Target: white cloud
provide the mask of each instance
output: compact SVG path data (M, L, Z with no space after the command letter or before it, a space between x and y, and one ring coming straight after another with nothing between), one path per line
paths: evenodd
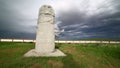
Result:
M104 12L111 13L111 14L116 12L115 4L114 6L112 1L114 0L79 0L75 1L71 0L61 0L53 1L55 0L52 1L48 4L51 4L54 8L56 13L59 14L60 11L66 12L64 11L70 12L70 9L73 8L79 9L80 12L84 12L89 16L90 15L99 14ZM74 9L73 11L75 11Z

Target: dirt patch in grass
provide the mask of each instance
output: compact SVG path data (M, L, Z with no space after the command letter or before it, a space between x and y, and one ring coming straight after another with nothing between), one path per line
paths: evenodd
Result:
M12 48L1 50L0 52L14 52L22 50L22 48L18 47L20 48Z
M105 65L102 67L107 68L117 68L111 65Z
M68 47L66 48L65 46L64 50L63 48L64 52L71 54L73 54L77 52L77 48L73 46Z
M51 67L55 67L62 68L64 65L62 62L53 60L48 60L48 63Z
M23 49L24 48L21 47L17 48L13 48L1 49L0 52L1 56L0 54L0 58L5 57L7 58L14 57L18 56L22 53Z
M4 61L0 61L0 64L5 63Z
M34 64L29 68L44 68L40 65L42 64L37 63L35 64Z

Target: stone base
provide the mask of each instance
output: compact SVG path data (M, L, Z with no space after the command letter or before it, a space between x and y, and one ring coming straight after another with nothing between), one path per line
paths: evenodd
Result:
M55 57L62 56L66 56L64 53L57 49L53 52L49 53L40 53L35 51L35 49L33 49L29 51L25 54L24 53L24 57L43 57L41 56L46 57Z

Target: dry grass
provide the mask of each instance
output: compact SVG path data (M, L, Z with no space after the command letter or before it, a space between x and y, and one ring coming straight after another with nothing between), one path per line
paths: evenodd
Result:
M41 64L37 63L33 64L30 68L43 68Z
M65 52L71 54L73 54L77 52L77 48L73 46L68 46L70 47L66 46L64 48L60 48Z
M48 60L48 64L52 67L50 68L55 67L62 68L64 65L62 62L53 60Z

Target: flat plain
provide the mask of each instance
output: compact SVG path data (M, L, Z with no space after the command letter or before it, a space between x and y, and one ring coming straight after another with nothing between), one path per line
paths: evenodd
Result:
M0 42L0 68L120 68L120 44L76 44L56 43L56 48L57 48L64 52L67 56L65 57L23 57L24 54L31 49L33 49L35 44L36 43L23 43L7 42Z

